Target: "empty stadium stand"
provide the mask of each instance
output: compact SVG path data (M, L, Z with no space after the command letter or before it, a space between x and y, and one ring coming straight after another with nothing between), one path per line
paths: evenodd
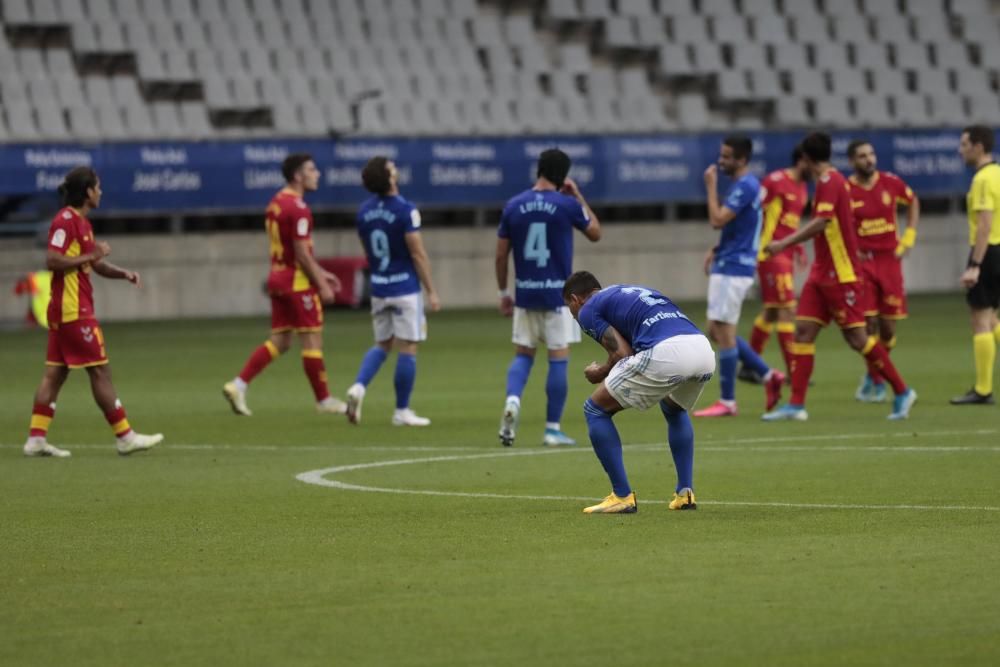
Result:
M999 121L1000 24L992 0L548 0L544 2L454 0L0 0L0 142L202 139L265 136L320 136L351 131L366 135L510 135L561 133L609 133L821 126L915 127Z

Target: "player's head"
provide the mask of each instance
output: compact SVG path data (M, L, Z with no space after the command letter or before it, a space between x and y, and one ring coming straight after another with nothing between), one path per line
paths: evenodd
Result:
M597 279L592 273L585 271L579 271L572 274L565 282L562 293L563 299L575 319L578 315L579 310L593 294L601 289L601 285Z
M973 125L963 129L960 140L959 151L966 164L970 166L976 166L983 157L992 153L994 146L994 133L992 129L984 125Z
M368 161L362 171L362 181L364 186L369 192L381 196L391 195L398 188L398 171L394 162L385 156L375 156Z
M805 159L810 169L814 171L818 168L820 164L829 162L832 154L832 140L829 134L821 132L813 132L808 135L802 140L801 145Z
M67 173L63 181L58 187L57 191L63 206L70 206L76 208L97 208L100 203L102 193L98 176L95 170L87 166L79 166Z
M311 155L306 153L292 153L285 158L282 164L282 174L287 184L294 187L300 188L304 191L314 191L318 189L320 173Z
M731 176L748 164L752 156L753 143L750 138L740 135L731 135L723 140L720 150L718 161L718 166L723 173Z
M801 144L797 144L794 148L791 154L791 162L792 168L799 180L808 181L811 177L811 172L803 150Z
M572 163L570 157L564 152L556 147L543 151L539 157L537 167L537 178L543 178L559 189L562 187L569 173Z
M856 174L860 175L867 179L875 173L877 166L877 157L873 146L868 140L862 139L855 139L848 144L847 153L849 161Z

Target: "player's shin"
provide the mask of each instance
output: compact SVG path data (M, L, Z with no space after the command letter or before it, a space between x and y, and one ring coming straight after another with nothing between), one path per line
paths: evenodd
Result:
M791 390L790 404L796 406L804 406L811 375L813 370L815 358L815 343L793 342L792 347L793 357L791 375Z
M720 349L718 353L719 359L719 372L721 396L722 401L735 402L735 383L739 353L738 347L724 349Z
M376 375L387 358L388 354L384 349L377 345L369 349L363 357L355 382L366 387Z
M766 321L762 313L755 319L749 343L751 347L758 355L762 353L771 335L774 325Z
M269 339L253 351L248 359L238 378L247 384L262 371L276 358L281 354L278 349Z
M506 397L514 396L519 398L522 394L530 373L534 360L533 356L525 354L516 354L508 370L507 379Z
M612 420L612 416L588 398L584 405L584 413L588 426L589 436L594 450L612 484L614 494L620 498L626 498L632 491L625 471L620 436Z
M778 339L787 371L791 374L793 356L792 347L794 343L795 326L793 322L779 322L776 326Z
M415 383L416 371L416 355L399 352L394 377L394 384L396 395L396 410L402 410L408 408L411 394Z
M547 428L559 429L559 425L568 395L568 359L550 359L546 384L547 406Z
M132 431L125 411L120 400L116 399L114 405L113 409L105 413L105 417L117 438L126 438Z
M996 355L996 341L992 332L974 334L973 340L976 374L975 391L982 396L989 396L993 391L993 371Z
M319 403L330 397L330 395L327 384L327 377L322 350L314 349L304 349L302 352L302 358L303 368L313 391L316 402Z
M686 488L693 489L694 436L692 423L687 411L667 405L665 402L661 402L660 406L668 425L668 442L677 473L677 482L675 493Z
M47 404L39 403L35 403L33 407L32 412L29 429L29 437L45 439L51 422L54 417L56 404L54 403Z
M891 360L886 349L879 341L877 337L870 336L861 352L867 363L871 372L877 372L892 386L894 393L898 395L904 393L907 388Z
M746 340L739 336L736 338L737 344L737 348L740 362L762 378L766 377L770 369L767 364Z

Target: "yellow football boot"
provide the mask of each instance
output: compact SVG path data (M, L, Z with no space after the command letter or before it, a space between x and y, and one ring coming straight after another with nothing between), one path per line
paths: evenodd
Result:
M635 492L634 491L625 497L619 497L613 493L609 495L600 503L583 509L584 513L637 513L637 504Z
M671 501L668 507L669 510L695 510L697 507L695 496L693 492L690 488L684 488L679 492L675 492Z

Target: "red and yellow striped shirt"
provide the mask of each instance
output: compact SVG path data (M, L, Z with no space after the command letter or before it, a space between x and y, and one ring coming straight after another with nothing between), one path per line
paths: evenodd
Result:
M824 282L849 283L858 281L860 276L857 238L852 209L850 187L846 178L835 169L831 167L817 182L814 203L813 218L830 220L822 233L816 236L814 244L815 258L812 271L817 280Z
M91 266L86 264L76 269L53 272L51 287L51 299L48 309L48 319L50 328L56 328L60 325L76 321L94 318L93 296L90 276ZM51 223L48 238L48 248L67 257L75 257L92 252L95 246L95 240L90 222L71 207L66 207L58 212Z

